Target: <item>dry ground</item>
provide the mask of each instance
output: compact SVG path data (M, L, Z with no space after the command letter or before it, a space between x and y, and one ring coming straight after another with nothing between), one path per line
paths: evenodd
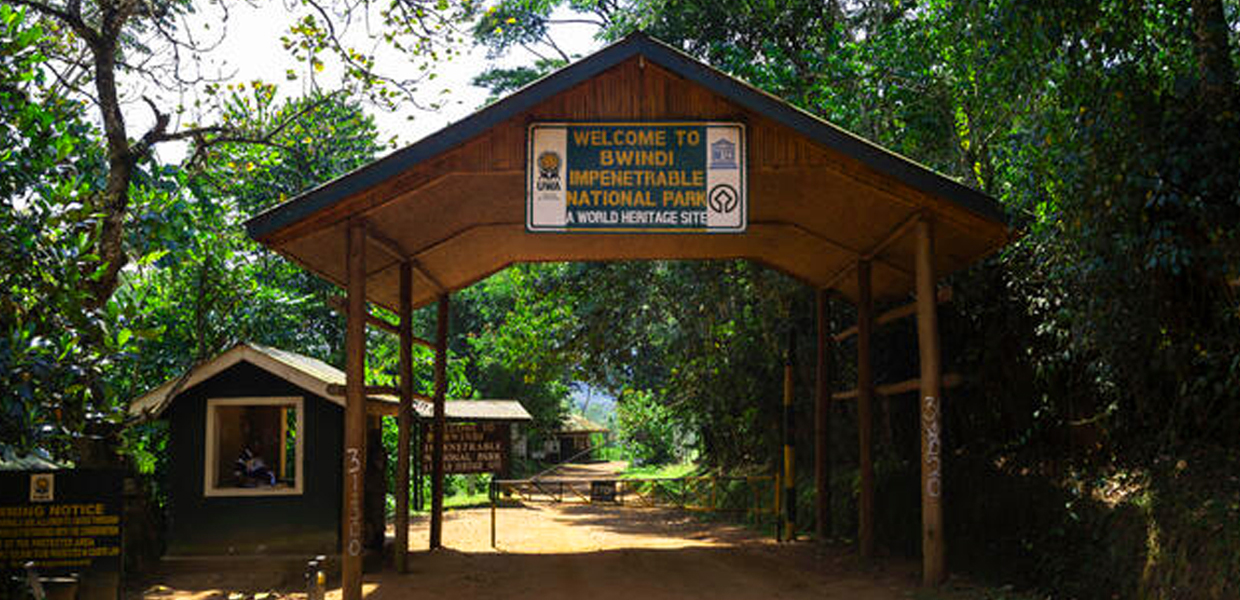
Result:
M490 548L490 508L453 510L446 514L443 533L444 549L428 553L428 519L419 517L411 526L409 573L399 574L390 568L365 575L364 593L366 600L400 600L455 598L522 600L572 599L577 600L651 600L693 598L720 600L787 598L878 600L911 598L916 592L919 576L918 563L886 561L873 565L859 564L848 547L822 548L810 543L777 544L765 533L730 524L709 522L672 509L605 506L576 503L514 506L498 509L498 548ZM131 596L136 600L222 600L239 590L257 591L254 584L216 573L150 580ZM605 475L614 465L598 466L554 474L558 477ZM270 596L302 596L296 586ZM340 589L329 590L328 600L340 600ZM235 594L232 600L253 596Z
M769 537L738 526L704 522L675 510L573 504L507 508L498 510L498 550L490 549L490 510L472 509L450 512L445 520L443 538L447 551L412 553L408 575L386 572L367 577L368 600L402 600L413 598L553 599L600 600L608 599L645 600L696 598L715 600L783 598L876 600L909 598L916 588L919 572L916 563L887 564L883 567L861 568L847 548L822 550L810 543L776 544ZM426 522L418 522L411 533L411 546L420 550L427 546Z

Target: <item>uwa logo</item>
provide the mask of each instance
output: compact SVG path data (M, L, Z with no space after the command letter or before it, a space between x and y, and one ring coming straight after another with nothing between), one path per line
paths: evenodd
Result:
M536 185L537 191L560 191L562 188L562 182L560 173L563 162L559 154L553 151L545 151L538 156L537 161L537 165L539 174Z

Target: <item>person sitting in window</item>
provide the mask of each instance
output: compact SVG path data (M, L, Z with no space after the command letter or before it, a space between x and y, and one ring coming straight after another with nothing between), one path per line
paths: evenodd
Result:
M262 458L251 451L248 446L243 448L235 463L234 472L240 487L255 487L265 484L271 486L276 486L276 477L274 472L268 468Z

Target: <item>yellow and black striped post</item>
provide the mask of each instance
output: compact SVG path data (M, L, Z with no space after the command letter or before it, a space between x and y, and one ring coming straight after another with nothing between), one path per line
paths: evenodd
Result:
M783 479L785 504L784 529L783 539L787 541L795 540L796 501L795 478L795 420L793 406L793 391L794 361L796 340L795 329L789 332L789 343L785 359L783 405L784 427L784 475Z

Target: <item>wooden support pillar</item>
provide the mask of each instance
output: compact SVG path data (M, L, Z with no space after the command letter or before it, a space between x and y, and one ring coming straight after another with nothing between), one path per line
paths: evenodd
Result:
M793 404L794 394L795 350L795 328L790 332L784 370L783 391L784 440L784 481L785 493L784 531L783 540L794 541L796 536L796 522L795 455L795 413Z
M917 324L920 360L921 430L921 453L922 457L921 480L923 538L923 580L925 585L932 586L942 583L946 577L945 548L941 499L942 483L941 458L941 415L940 406L942 381L939 333L936 313L933 235L932 222L923 219L916 225L916 284Z
M434 408L432 430L432 506L430 537L430 548L434 550L442 547L442 532L444 489L444 446L445 424L446 373L449 295L443 294L438 297L437 326L434 371L435 384L434 393Z
M412 370L412 265L407 262L400 264L399 285L399 363L400 407L398 415L398 451L395 498L396 509L394 562L398 572L405 573L407 568L409 522L410 478L410 461L413 389Z
M386 524L386 506L388 462L386 452L382 442L382 416L367 414L367 457L364 481L364 509L365 519L363 548L365 552L374 552L381 556L384 548Z
M365 354L366 281L365 232L360 220L349 223L347 250L347 320L345 345L346 361L346 405L344 417L343 493L342 510L342 600L362 600L362 561L364 529L363 505L366 457L366 416L364 392Z
M860 555L867 559L874 555L874 477L872 447L872 417L873 381L871 344L873 323L871 264L867 261L859 261L857 266L858 280L857 320L858 326L857 343L857 399L860 487L858 533Z
M831 362L833 354L833 339L831 333L828 306L828 291L819 289L816 295L816 320L817 328L815 396L815 435L816 537L820 542L826 540L832 535L831 512L831 489L830 485L831 473L830 451L831 407Z
M424 494L423 485L424 481L423 458L424 453L423 449L425 424L423 420L415 415L412 432L414 439L414 455L412 460L414 473L414 506L416 511L420 511L424 510Z

